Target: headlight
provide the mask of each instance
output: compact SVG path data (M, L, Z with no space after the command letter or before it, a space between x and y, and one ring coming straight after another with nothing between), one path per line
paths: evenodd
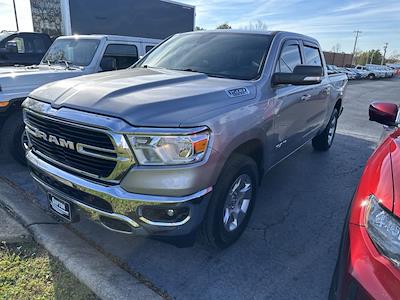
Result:
M210 135L208 131L189 135L146 135L128 135L128 139L131 145L137 160L142 165L175 165L188 164L200 161L203 159L207 151Z
M367 230L370 237L377 247L379 251L398 267L400 267L400 223L392 214L381 207L376 197L372 195L367 208L366 219Z

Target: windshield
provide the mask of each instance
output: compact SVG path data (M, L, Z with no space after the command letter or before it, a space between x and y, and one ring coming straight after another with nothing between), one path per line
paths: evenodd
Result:
M42 64L64 64L76 66L85 66L89 65L92 60L100 41L93 39L57 39L52 45L42 60Z
M4 40L6 38L12 34L5 32L4 33L0 33L0 42Z
M154 50L138 64L134 67L145 67L162 68L204 73L209 76L227 78L247 80L252 80L258 78L262 70L264 60L272 39L271 35L261 34L252 34L221 32L209 32L202 33L197 32L176 35L169 39Z

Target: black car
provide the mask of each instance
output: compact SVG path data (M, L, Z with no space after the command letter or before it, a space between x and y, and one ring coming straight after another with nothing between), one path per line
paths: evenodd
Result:
M51 38L47 34L41 33L17 32L2 32L0 35L0 66L27 65L39 64L42 58L52 43Z

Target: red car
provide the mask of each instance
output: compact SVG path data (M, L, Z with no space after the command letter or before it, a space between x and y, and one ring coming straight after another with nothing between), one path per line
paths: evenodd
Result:
M354 195L346 220L341 242L339 256L332 282L329 299L400 299L400 130L397 126L400 120L397 105L389 103L371 103L369 110L370 120L386 125L390 129L389 134L375 151L368 161Z

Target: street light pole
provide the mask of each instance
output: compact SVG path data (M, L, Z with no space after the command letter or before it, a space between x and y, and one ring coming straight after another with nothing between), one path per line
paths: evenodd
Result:
M384 52L381 62L381 64L382 66L385 60L386 53L388 45L387 41L384 45L383 50L384 48Z
M16 27L17 31L19 31L19 27L17 15L15 0L13 0L14 16L15 14Z
M357 30L353 32L356 34L354 45L352 59L352 63L354 66L355 60L355 54L358 40L359 34L363 33L359 30Z

